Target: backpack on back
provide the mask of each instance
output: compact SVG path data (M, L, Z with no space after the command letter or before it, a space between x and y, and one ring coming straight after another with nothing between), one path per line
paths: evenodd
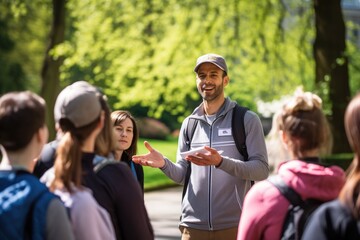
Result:
M231 121L232 129L232 135L234 139L237 148L240 153L244 158L244 162L248 160L248 156L246 144L246 138L244 122L244 118L245 114L248 110L248 108L242 107L237 104L233 109L232 122ZM187 125L185 132L185 142L187 146L188 150L190 150L190 145L197 125L199 120L197 119L190 118ZM187 188L190 177L191 171L191 165L189 162L187 170L183 189L182 198L184 198ZM252 186L254 183L252 180Z
M40 182L37 178L28 172L23 170L17 170L15 171L0 171L0 238L1 239L31 239L36 240L45 239L46 216L49 203L56 197L54 194L50 193L46 186Z
M316 199L312 199L302 200L301 196L297 192L287 185L279 175L268 177L268 181L271 182L290 203L284 223L281 234L281 240L285 240L290 239L294 240L301 239L301 237L307 224L308 223L313 212L324 202Z

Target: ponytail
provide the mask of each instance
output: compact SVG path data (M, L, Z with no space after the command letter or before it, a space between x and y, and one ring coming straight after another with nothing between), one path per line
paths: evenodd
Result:
M89 137L92 132L98 125L100 120L100 116L96 120L89 124L83 127L77 128L67 119L60 119L59 123L60 123L61 128L65 133L61 139L57 151L56 158L54 166L55 173L55 177L50 187L52 191L57 188L66 188L67 191L72 192L72 186L79 188L83 187L81 182L82 176L82 146L85 140Z
M55 174L55 178L51 186L52 191L53 189L65 187L67 191L72 192L72 183L76 188L81 188L81 174L82 170L81 161L81 146L79 141L71 132L67 132L62 138L57 149L57 155L54 166Z

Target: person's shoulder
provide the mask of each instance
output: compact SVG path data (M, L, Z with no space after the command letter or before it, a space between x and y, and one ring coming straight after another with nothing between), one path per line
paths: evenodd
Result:
M259 124L260 122L261 124L261 121L259 115L250 109L248 109L245 114L244 117L244 124L247 125L255 125L255 126Z
M128 165L124 162L118 161L111 159L106 159L106 158L100 162L97 163L94 167L94 172L99 176L110 178L114 177L115 178L119 178L122 174L123 173L127 174L130 173L131 175L131 171Z
M78 189L72 193L71 196L73 204L73 206L78 208L85 209L90 209L97 205L96 201L91 193L91 192L86 189Z
M250 195L254 195L251 197L267 199L270 198L277 197L278 191L269 181L265 180L261 181L255 183L250 189L248 193Z
M258 118L259 118L258 114L253 111L253 110L248 108L244 116L246 120L248 117L249 119Z
M248 107L238 103L235 101L229 100L228 105L228 110L246 110L244 116L246 118L251 118L258 117L258 114L253 111L253 110Z
M351 213L350 209L347 208L340 200L336 199L322 204L316 210L311 218L316 220L317 221L337 223L341 223L344 225L346 225L355 221Z
M50 142L46 144L45 144L40 154L38 161L46 163L49 162L53 162L54 160L56 151L58 144L59 141L57 140L55 140Z
M322 204L319 208L317 212L318 212L321 214L329 215L334 215L334 217L338 217L343 216L343 217L349 215L350 217L350 212L345 205L341 203L339 199L334 199L336 200L329 201Z
M13 179L16 181L20 181L24 180L30 185L34 188L37 187L35 188L47 189L47 187L41 182L40 181L36 176L27 171L19 170L17 170L13 173L15 173L15 177Z
M48 187L50 186L52 182L55 178L55 176L54 167L52 167L49 169L41 176L40 181L41 182L47 186Z
M350 226L356 226L357 222L353 216L349 208L348 208L337 199L331 201L323 203L322 205L317 208L311 218L308 226L315 224L316 226L318 222L326 223L326 228L342 229L341 232L345 232L350 233L348 231ZM313 227L311 233L313 233L314 231Z

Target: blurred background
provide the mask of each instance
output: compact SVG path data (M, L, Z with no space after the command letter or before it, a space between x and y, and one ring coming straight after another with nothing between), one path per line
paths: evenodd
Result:
M225 56L229 68L230 84L225 90L227 96L257 113L262 118L265 134L270 130L272 116L286 99L297 87L302 86L304 90L314 92L322 97L326 113L330 121L334 136L334 154L350 152L343 126L343 115L348 101L360 88L360 34L359 30L360 16L360 1L320 0L222 0L180 0L0 0L0 94L11 91L28 89L37 92L46 99L48 110L47 121L51 135L49 140L54 138L53 106L58 93L65 86L79 80L85 80L99 87L107 95L111 109L125 109L131 111L140 123L141 138L166 139L176 138L182 121L201 101L196 89L194 68L197 57L210 51Z

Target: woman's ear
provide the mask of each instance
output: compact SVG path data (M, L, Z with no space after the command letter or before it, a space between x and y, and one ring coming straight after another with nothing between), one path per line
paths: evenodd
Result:
M100 115L99 128L103 129L102 128L104 127L105 121L105 112L106 111L102 110Z
M46 125L42 126L44 127L39 128L39 129L36 134L36 138L39 143L43 145L46 143L47 143L49 135L48 129Z
M287 149L288 142L289 140L288 136L283 130L279 130L279 134L281 139L281 141L284 147Z

